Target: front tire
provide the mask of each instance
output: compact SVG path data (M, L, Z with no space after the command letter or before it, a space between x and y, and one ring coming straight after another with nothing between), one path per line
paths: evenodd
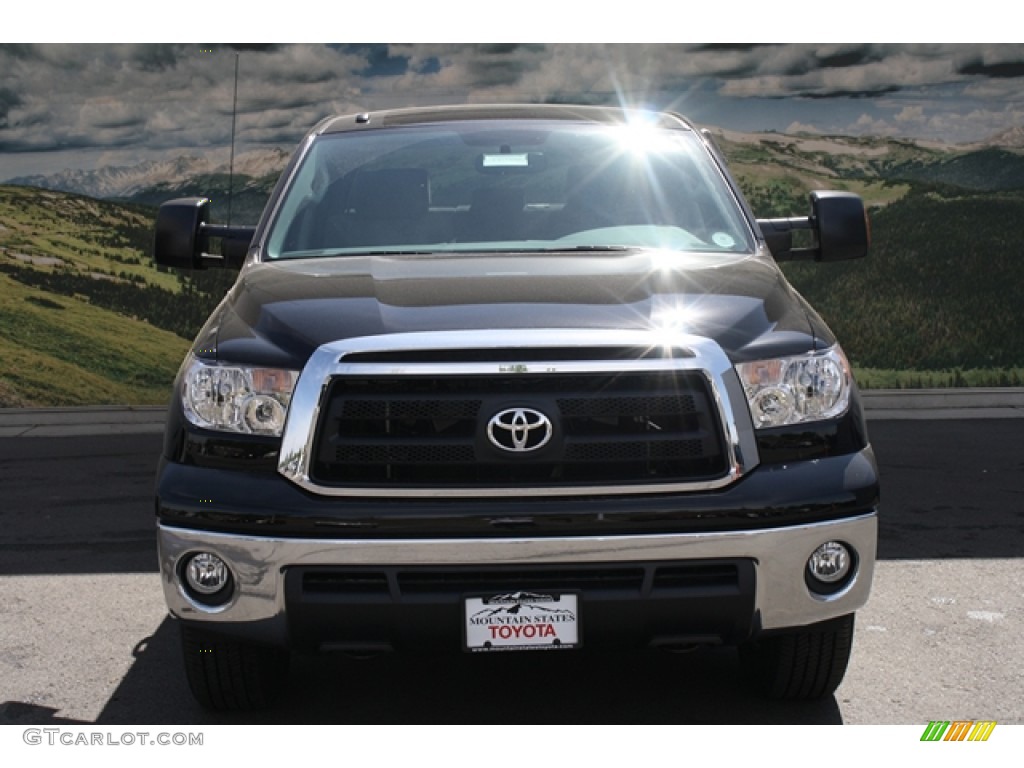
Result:
M740 647L741 666L748 682L760 693L768 698L780 700L814 700L833 694L845 675L852 648L854 628L854 614L849 614L839 618L751 641Z
M186 676L193 695L204 708L221 711L239 711L265 709L273 705L285 689L290 655L286 650L246 643L211 633L183 624L180 629Z

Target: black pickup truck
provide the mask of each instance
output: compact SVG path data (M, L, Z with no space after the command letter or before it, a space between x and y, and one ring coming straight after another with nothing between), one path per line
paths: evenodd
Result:
M870 235L862 201L846 192L812 192L808 217L756 220L709 135L675 114L588 107L503 105L399 110L326 118L302 140L254 229L211 224L208 199L176 199L160 207L154 253L160 264L187 269L240 268L239 278L200 332L177 377L158 474L156 506L161 571L167 605L181 627L187 678L198 701L211 708L268 706L285 685L291 649L369 653L408 649L476 653L736 645L746 677L768 697L799 699L830 695L842 680L850 654L855 613L869 597L876 551L878 477L851 368L827 325L785 279L776 262L788 259L839 260L864 256Z

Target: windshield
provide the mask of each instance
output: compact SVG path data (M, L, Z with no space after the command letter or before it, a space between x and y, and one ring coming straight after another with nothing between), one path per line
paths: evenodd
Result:
M282 199L267 239L266 259L280 259L374 253L485 251L530 252L641 248L734 253L752 250L749 229L720 173L692 131L563 122L521 121L483 121L436 124L322 135L314 141Z

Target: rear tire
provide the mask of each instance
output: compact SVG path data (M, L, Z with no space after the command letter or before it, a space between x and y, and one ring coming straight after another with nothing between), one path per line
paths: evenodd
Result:
M741 666L748 682L762 695L776 700L812 700L831 695L843 680L851 653L854 628L854 615L850 614L832 620L751 641L740 647Z
M230 710L243 711L269 708L277 700L285 688L290 657L287 650L241 642L182 624L181 629L182 647L187 680L193 695L204 708L223 711Z

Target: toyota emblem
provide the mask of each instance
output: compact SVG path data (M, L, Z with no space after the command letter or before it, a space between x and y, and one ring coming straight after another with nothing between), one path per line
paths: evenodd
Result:
M538 450L549 442L553 433L553 425L546 415L536 410L528 408L511 408L501 411L492 417L487 426L487 435L491 443L501 450L516 453L525 453Z

